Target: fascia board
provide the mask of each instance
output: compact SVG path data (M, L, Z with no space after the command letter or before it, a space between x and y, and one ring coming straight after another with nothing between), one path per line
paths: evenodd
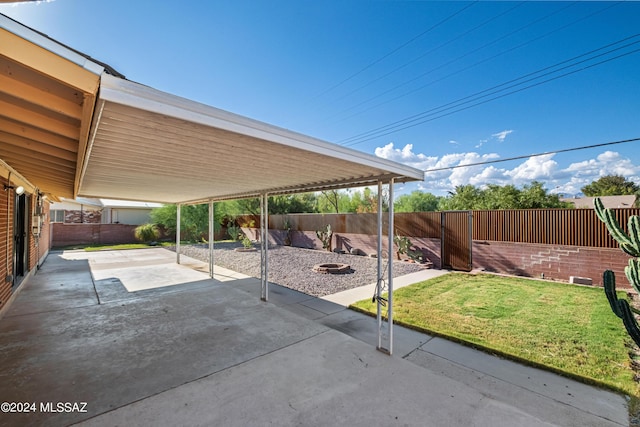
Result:
M104 67L94 62L47 37L46 37L15 21L9 18L4 15L0 14L0 27L20 37L57 55L81 67L90 72L99 76L103 73Z

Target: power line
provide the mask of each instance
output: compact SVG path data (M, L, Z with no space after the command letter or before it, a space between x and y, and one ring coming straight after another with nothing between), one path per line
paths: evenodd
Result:
M479 0L475 0L462 8L433 25L421 33L415 36L406 42L379 58L375 60L353 74L315 96L316 99L332 91L358 75L392 55L421 37L452 19L456 16L479 2Z
M640 141L640 137L636 138L610 142L577 147L532 154L528 155L516 156L503 159L497 159L474 163L439 168L427 169L423 172L433 172L476 166L519 160L527 158L544 156L545 155L576 151L607 146Z
M486 20L480 24L449 40L431 49L415 58L372 80L336 99L335 101L339 101L369 86L374 83L383 79L408 66L414 63L428 55L458 40L484 26L507 14L526 3L526 1L521 1L521 2L507 10ZM344 112L361 105L361 103L342 111ZM381 96L388 92L387 91L380 95Z
M618 5L621 2L617 2L571 22L546 33L474 63L442 77L405 92L388 100L380 102L343 118L342 121L401 98L415 93L427 87L462 73L489 61L525 46L578 23L592 17ZM371 102L389 93L394 92L399 89L434 72L488 47L516 33L556 14L575 4L575 2L566 6L496 39L484 45L463 54L447 62L429 70L413 78L408 80L343 110L331 117L345 113L360 106Z
M640 49L636 49L559 75L486 99L479 102L474 102L524 84L595 59L633 45L640 43L640 41L636 41L593 56L589 58L558 68L559 66L639 36L639 33L578 56L524 75L520 77L448 103L422 112L397 121L354 136L341 141L341 145L352 146L379 137L384 136L459 112L498 99L541 85L632 54L638 52ZM553 68L557 70L542 73ZM463 108L463 105L473 103ZM534 78L530 76L540 74ZM444 111L455 109L446 113ZM522 80L518 83L507 85Z
M381 93L347 108L332 116L338 115L349 111L362 105L370 102L411 83L422 78L431 73L445 67L470 55L486 48L523 30L556 14L574 5L575 1L563 7L533 21L493 40L456 58L427 71L415 77L405 81ZM414 60L397 68L377 79L349 93L348 95L357 91L380 79L385 77L397 71L448 44L456 38L445 43L436 48L432 49ZM385 102L377 104L358 113L348 116L348 118L407 95L414 92L413 90L409 92ZM503 13L468 31L463 34L464 35L482 26L496 18L505 14L522 5L522 2ZM454 75L465 70L460 71L450 75ZM485 62L481 61L473 66ZM426 85L418 89L422 89L428 85ZM338 100L345 98L341 96ZM514 48L505 52L515 49Z

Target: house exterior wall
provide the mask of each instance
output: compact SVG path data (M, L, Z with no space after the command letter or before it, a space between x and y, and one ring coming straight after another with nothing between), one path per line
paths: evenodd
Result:
M12 283L4 279L12 272L13 234L13 204L9 197L10 192L0 190L0 310L4 307L12 295ZM6 179L2 179L1 185L9 184Z
M44 220L40 236L35 236L32 231L32 226L35 220L34 215L38 201L37 194L29 194L29 202L27 208L27 216L28 220L26 238L27 256L25 277L21 284L15 287L9 277L14 277L14 227L15 195L12 190L0 190L0 316L13 297L17 294L47 255L50 249L49 226L49 203L43 200L41 212ZM0 178L0 185L11 185L6 178Z
M111 223L135 225L142 225L150 222L150 215L151 209L122 208L109 208L109 215L103 215L103 223Z

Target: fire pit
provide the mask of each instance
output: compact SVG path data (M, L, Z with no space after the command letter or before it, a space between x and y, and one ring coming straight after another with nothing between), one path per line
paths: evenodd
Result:
M351 269L350 265L346 264L338 263L325 263L319 264L314 265L313 270L318 273L327 274L341 274L350 273Z

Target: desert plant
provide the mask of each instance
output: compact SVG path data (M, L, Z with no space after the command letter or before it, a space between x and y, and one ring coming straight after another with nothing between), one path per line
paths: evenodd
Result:
M241 227L237 226L233 221L227 228L227 232L233 241L235 241L239 240L242 233Z
M318 238L322 243L324 249L328 250L326 251L331 251L331 244L333 233L330 224L327 224L327 225L324 230L318 230L317 229L316 234Z
M143 224L137 227L134 231L134 235L137 240L146 243L157 241L160 237L160 231L157 225L148 223L147 224Z
M400 260L402 254L408 254L408 252L412 244L409 238L405 236L401 236L397 234L394 237L394 242L398 248L396 252L397 259Z
M244 236L242 239L242 243L244 248L248 249L252 247L253 244L249 237L245 235Z
M284 245L289 246L291 245L291 228L292 228L290 220L287 218L285 218L283 223L283 227L286 233L284 239Z
M625 274L630 283L637 293L640 293L640 217L634 215L629 218L628 223L628 234L619 224L614 214L610 209L606 209L599 198L594 199L595 212L598 217L606 226L611 236L616 240L623 251L632 257L625 268ZM622 319L626 330L636 344L640 346L640 328L634 315L637 311L630 306L627 300L623 299L618 299L615 287L615 274L610 270L606 270L603 274L603 280L604 290L613 312Z
M398 248L396 252L397 259L400 260L402 254L407 254L408 258L415 262L420 263L424 263L424 256L421 250L412 249L413 244L409 238L405 236L401 236L397 234L394 237L394 242Z

